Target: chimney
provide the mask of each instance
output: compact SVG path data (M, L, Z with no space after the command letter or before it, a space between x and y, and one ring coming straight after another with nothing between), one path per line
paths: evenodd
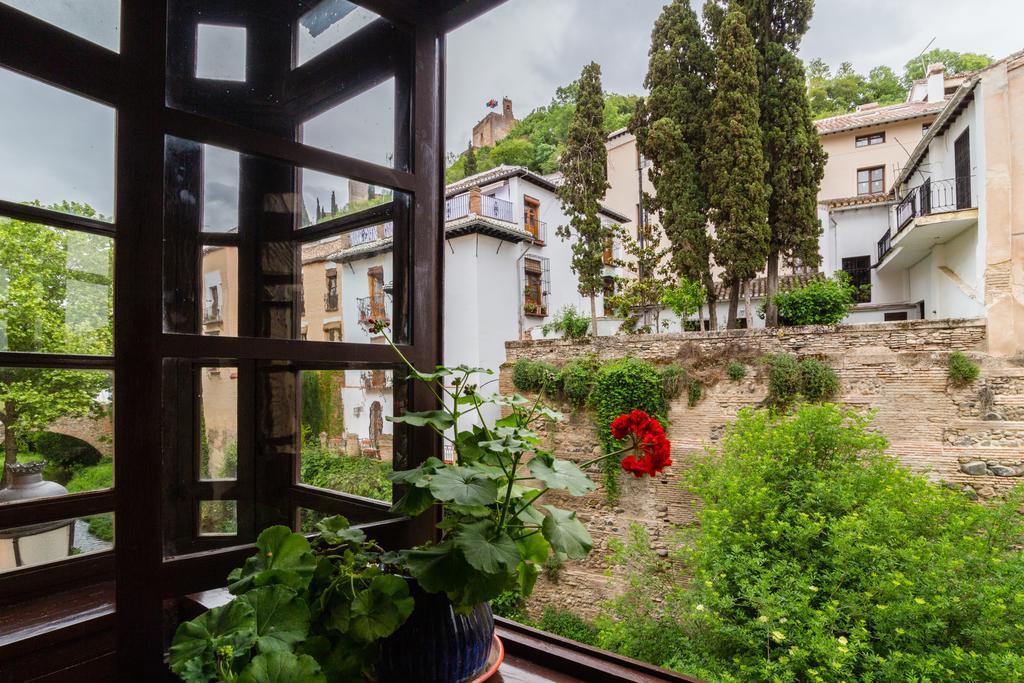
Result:
M502 103L503 105L503 117L506 119L510 119L514 118L512 110L512 102L508 97L503 97Z
M927 101L932 102L939 102L943 100L945 96L945 68L943 63L939 62L928 65L927 70Z

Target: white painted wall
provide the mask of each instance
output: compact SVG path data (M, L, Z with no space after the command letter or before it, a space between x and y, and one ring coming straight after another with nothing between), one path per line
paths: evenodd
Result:
M979 269L976 257L978 241L978 226L976 224L946 244L935 247L936 271L932 276L937 280L938 288L940 318L980 317L985 315L985 308L983 303L981 270Z

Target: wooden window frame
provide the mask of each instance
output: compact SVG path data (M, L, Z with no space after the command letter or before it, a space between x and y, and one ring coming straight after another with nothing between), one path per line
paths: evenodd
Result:
M543 243L540 237L540 211L541 201L528 195L523 195L524 208L523 225L525 231L533 235L536 242ZM534 211L533 216L533 222L529 221L531 207Z
M861 148L883 144L886 142L886 135L885 131L875 132L855 137L855 148Z
M857 192L857 196L862 196L885 193L885 185L886 171L884 165L879 165L875 166L858 168L856 172ZM881 174L881 181L876 181L873 177L873 173L880 170ZM860 186L862 182L867 182L868 192L861 192ZM860 181L860 173L867 173L868 177L867 181ZM872 190L876 182L880 182L880 188L877 192Z

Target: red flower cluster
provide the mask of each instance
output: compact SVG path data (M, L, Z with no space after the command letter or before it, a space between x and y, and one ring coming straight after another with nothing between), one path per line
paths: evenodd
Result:
M634 452L622 459L620 464L623 469L638 478L644 474L654 476L672 464L670 453L671 445L660 422L641 410L634 410L630 413L621 415L612 422L611 429L613 437L619 440L631 438Z

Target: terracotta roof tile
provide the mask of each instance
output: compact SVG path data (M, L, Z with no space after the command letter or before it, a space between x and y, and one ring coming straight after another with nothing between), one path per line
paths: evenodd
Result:
M830 117L816 121L815 124L820 135L827 135L896 121L937 114L946 106L946 100L936 102L908 102Z

